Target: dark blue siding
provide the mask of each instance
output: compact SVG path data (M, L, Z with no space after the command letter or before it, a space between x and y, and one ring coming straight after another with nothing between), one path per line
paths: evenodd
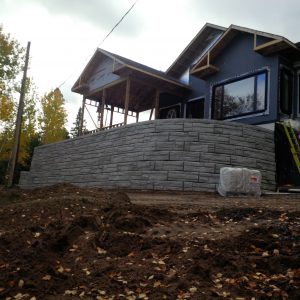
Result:
M279 59L277 55L269 56L264 56L257 53L253 50L254 46L254 37L252 34L244 33L239 33L222 52L212 64L219 68L221 70L212 76L205 78L205 81L191 76L190 81L193 91L190 96L190 98L194 98L205 95L205 118L211 118L212 94L212 89L214 85L224 82L228 80L237 79L242 76L264 70L268 70L268 94L267 92L268 104L267 110L263 115L255 116L249 116L241 118L235 118L231 121L237 121L249 124L262 124L277 121L278 86L279 66ZM269 40L262 37L258 37L257 44L260 44Z

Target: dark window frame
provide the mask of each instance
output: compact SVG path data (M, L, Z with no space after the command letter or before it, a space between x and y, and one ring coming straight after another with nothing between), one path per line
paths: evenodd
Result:
M294 75L295 75L293 71L286 67L282 67L281 69L280 67L280 72L279 76L280 80L279 89L279 95L280 99L279 104L280 113L283 114L290 116L293 112L293 101L294 95L293 97L294 89ZM289 91L290 97L288 100L288 108L286 111L283 107L282 99L283 97L283 82L282 75L285 74L289 77L290 81L290 84L288 88L291 90Z
M267 111L268 107L268 87L269 83L268 78L268 73L267 69L262 71L256 72L228 80L221 83L217 84L212 87L212 107L211 111L212 115L212 119L214 117L215 99L215 91L218 87L222 87L221 99L220 108L220 118L217 120L226 120L238 118L246 116L249 116ZM223 116L224 100L224 86L250 78L254 77L254 94L255 96L254 105L257 106L257 76L264 74L265 76L265 86L264 105L264 109L257 110L232 116L226 117Z
M192 103L199 102L203 102L203 117L198 119L204 119L205 115L205 97L201 97L197 98L188 100L185 104L184 114L184 118L188 119L187 114L188 105Z

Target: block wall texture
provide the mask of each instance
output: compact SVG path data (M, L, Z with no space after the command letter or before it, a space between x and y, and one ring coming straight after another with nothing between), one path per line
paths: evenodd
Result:
M61 183L70 183L82 186L93 186L107 188L192 191L215 191L219 180L220 167L229 166L253 168L262 171L262 190L275 190L275 160L273 132L256 126L209 120L183 119L166 119L130 124L126 126L39 147L35 149L30 172L21 172L20 187L25 188L32 188Z

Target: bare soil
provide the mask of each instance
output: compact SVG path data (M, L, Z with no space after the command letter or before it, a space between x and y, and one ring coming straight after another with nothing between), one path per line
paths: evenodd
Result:
M257 198L240 197L224 198L212 193L159 193L124 191L106 191L94 188L84 189L69 185L59 185L30 191L0 188L0 299L129 299L284 299L300 299L300 195L270 195Z

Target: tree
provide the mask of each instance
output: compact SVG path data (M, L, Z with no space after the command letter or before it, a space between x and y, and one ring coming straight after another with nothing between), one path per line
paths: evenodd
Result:
M77 137L80 135L80 129L82 113L82 108L80 107L77 114L75 122L73 123L74 127L71 128L70 135L71 133L72 138ZM86 120L83 120L83 122L82 131L85 132L87 131L86 124Z
M20 47L19 43L15 40L11 38L9 34L5 34L1 26L0 27L0 166L0 182L2 182L7 168L7 164L10 157L14 133L14 123L16 112L16 105L14 97L17 95L18 88L20 83L17 79L18 74L21 72L23 66L24 56L24 48Z
M63 140L68 138L68 133L65 127L67 119L67 114L64 107L65 104L65 100L60 90L57 88L42 97L41 102L41 113L39 117L39 122L41 130L42 142L44 144L52 143Z

